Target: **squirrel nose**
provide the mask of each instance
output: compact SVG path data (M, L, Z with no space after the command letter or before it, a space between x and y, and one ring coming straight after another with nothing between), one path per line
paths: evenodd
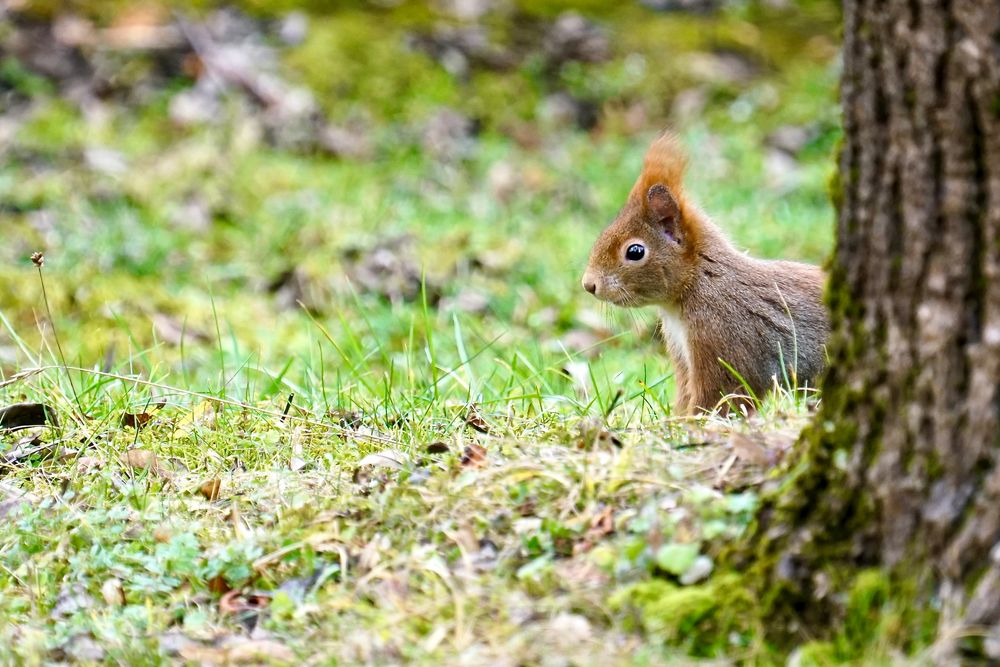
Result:
M589 281L584 281L583 286L586 291L592 294L596 294L596 289L597 287L595 282L591 280L587 280Z

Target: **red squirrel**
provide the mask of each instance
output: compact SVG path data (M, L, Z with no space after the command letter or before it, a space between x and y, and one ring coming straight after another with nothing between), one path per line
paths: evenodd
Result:
M625 307L656 306L661 313L661 327L675 371L676 396L675 413L687 415L718 408L728 412L727 398L746 395L746 386L761 399L778 381L813 386L826 363L825 346L829 330L828 313L821 300L825 276L820 267L796 262L754 259L735 249L715 224L685 196L682 182L686 160L676 137L666 133L653 142L645 157L643 169L620 213L596 240L582 281L584 289L603 301Z

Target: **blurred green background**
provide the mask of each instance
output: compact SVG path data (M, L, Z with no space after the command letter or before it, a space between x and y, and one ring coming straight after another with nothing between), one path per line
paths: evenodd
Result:
M307 411L356 408L391 419L432 397L483 401L498 410L520 396L518 409L545 411L574 393L565 365L582 359L596 387L569 409L584 415L619 386L655 391L656 401L629 391L639 414L669 415L670 373L647 314L604 311L577 286L591 242L623 203L650 138L666 126L680 132L692 155L688 188L738 245L761 256L823 261L831 245L832 215L826 189L839 130L836 103L838 9L833 1L644 0L640 2L477 0L334 2L129 2L17 0L9 3L0 23L0 309L9 325L0 334L0 368L6 374L54 357L50 325L28 255L44 250L51 311L70 365L126 370L177 385L267 402L295 391Z

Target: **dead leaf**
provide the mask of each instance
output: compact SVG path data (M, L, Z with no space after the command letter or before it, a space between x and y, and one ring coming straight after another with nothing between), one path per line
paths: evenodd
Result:
M35 504L40 502L40 498L28 492L24 491L10 483L6 482L0 482L0 519L10 516L17 512L25 505Z
M216 575L208 580L208 587L211 592L218 595L226 594L232 590L228 583L222 575Z
M490 434L490 429L489 424L484 420L475 404L469 404L465 419L466 424L478 432L485 434Z
M614 520L614 509L610 506L606 506L591 518L590 525L582 541L575 544L573 550L574 555L587 552L595 546L603 538L613 533L615 529Z
M75 635L59 648L65 655L72 658L70 662L90 664L95 664L103 662L106 656L105 649L88 633Z
M387 449L366 456L359 462L353 476L353 482L360 484L364 484L371 480L372 476L372 471L380 469L387 470L401 470L409 460L407 455L397 450Z
M19 456L19 451L38 447L44 444L42 437L46 429L43 427L27 427L21 431L22 435L19 437L11 451L7 453L5 457L9 460L16 460Z
M149 410L139 413L123 413L121 423L123 427L130 427L139 430L146 426L153 418L153 414L165 405L165 401L158 401L149 405Z
M124 427L130 427L138 430L144 427L153 417L151 413L144 412L135 414L129 413L122 414L121 425Z
M210 341L209 336L202 332L188 327L186 322L182 322L171 316L161 313L153 313L151 317L155 333L159 339L172 346L179 347L186 343L200 343Z
M425 451L429 454L441 454L448 453L450 450L449 446L446 443L439 441L432 443L428 445Z
M191 411L179 419L175 423L175 429L191 432L198 426L211 429L215 424L217 413L217 406L214 402L206 400L194 406Z
M40 429L33 429L28 431L29 435L22 438L7 452L0 456L0 460L8 464L16 464L31 459L45 460L54 457L64 461L75 458L80 451L65 445L72 440L68 438L59 439L49 442L42 442L40 438Z
M584 588L597 589L607 585L609 578L605 572L588 558L569 558L557 560L554 568L559 581L574 588Z
M20 403L0 408L0 432L17 430L26 428L44 426L48 424L59 426L54 410L47 405L36 403Z
M429 304L437 305L440 300L442 289L439 278L426 275L418 256L415 237L411 235L382 238L376 245L366 248L357 247L346 250L344 256L347 278L358 291L379 296L394 304L415 301L425 295Z
M341 572L341 565L320 559L310 575L302 577L294 577L286 579L277 590L287 595L297 604L303 604L307 596L321 585L329 578ZM316 545L325 548L333 547L335 550L339 545Z
M757 440L752 439L746 435L737 431L732 431L729 441L734 455L741 460L755 465L768 466L772 466L777 462L778 458L776 453L769 450Z
M615 528L614 523L614 509L610 506L606 506L604 509L592 518L590 528L587 535L594 535L598 537L603 537L614 532Z
M219 604L219 611L224 615L231 615L246 611L259 611L266 608L269 605L270 597L266 595L255 593L246 593L237 589L228 592L221 597Z
M229 646L227 657L229 662L237 664L260 664L265 661L272 664L276 661L283 662L291 662L295 659L295 655L290 648L275 640L267 639L249 639L241 640Z
M100 458L92 456L82 456L77 459L77 470L81 473L87 473L102 468L104 463Z
M357 429L363 425L363 417L359 412L340 409L331 409L327 414L332 418L343 428Z
M106 603L110 606L122 606L126 603L125 595L122 583L119 579L112 577L105 581L101 588L102 595Z
M232 616L249 631L256 627L262 615L265 614L270 604L270 595L259 593L244 592L238 589L234 589L224 594L219 600L219 611L224 616Z
M86 587L82 584L78 582L72 584L64 583L57 597L56 603L52 610L51 614L53 618L66 618L78 612L87 610L93 608L95 601L93 597L88 593Z
M160 651L165 655L173 657L178 655L183 651L187 649L193 649L199 646L198 642L188 637L181 632L175 630L171 630L160 635L158 639L159 647Z
M162 466L157 456L152 451L141 449L132 449L125 452L122 458L124 464L128 467L133 469L146 470L159 477L165 479L169 479L173 476L171 471Z
M391 543L386 536L376 533L365 545L362 549L358 557L357 567L359 572L369 572L382 561L382 553L388 549Z
M199 488L199 493L209 501L215 501L219 499L221 488L221 481L218 477L207 480Z
M526 498L516 506L515 510L521 517L534 517L537 511L537 500L535 496L531 495Z
M717 488L721 488L727 485L727 477L738 458L737 455L733 454L728 457L722 465L718 472L714 485Z
M614 433L607 429L603 420L596 417L582 420L579 425L579 438L576 444L577 448L586 450L597 447L605 447L612 446L616 448L621 448L624 444Z
M471 467L482 467L486 465L487 461L487 449L478 443L471 443L464 448L460 462L462 466Z
M295 655L287 646L273 639L258 639L233 636L226 638L213 647L191 642L181 645L177 652L184 660L203 665L242 665L281 664L290 663L295 660Z

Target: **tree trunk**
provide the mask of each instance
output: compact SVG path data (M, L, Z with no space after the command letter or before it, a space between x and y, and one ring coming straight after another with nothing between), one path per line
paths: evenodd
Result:
M751 539L772 603L813 630L829 624L828 613L837 606L837 592L860 567L875 566L917 583L915 601L937 616L937 660L956 662L964 650L1000 659L1000 364L1000 0L845 0L843 101L845 133L840 165L837 242L829 289L833 328L829 349L831 361L817 420L807 434L791 490L765 504Z

